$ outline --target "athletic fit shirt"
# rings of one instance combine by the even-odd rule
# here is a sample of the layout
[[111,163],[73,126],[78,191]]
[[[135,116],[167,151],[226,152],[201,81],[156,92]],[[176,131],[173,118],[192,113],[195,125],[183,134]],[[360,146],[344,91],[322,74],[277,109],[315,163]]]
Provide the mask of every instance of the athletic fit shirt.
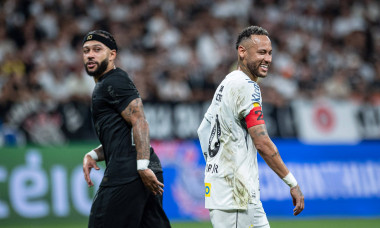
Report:
[[232,209],[246,209],[249,203],[256,204],[260,202],[259,183],[257,156],[257,151],[248,132],[245,121],[245,117],[249,114],[252,108],[262,104],[261,92],[257,83],[253,81],[245,74],[241,71],[234,71],[228,74],[218,87],[215,93],[211,104],[206,113],[203,121],[198,132],[202,149],[206,159],[205,176],[205,207],[209,209],[219,209],[223,210]]
[[[108,72],[99,79],[94,89],[92,97],[92,114],[94,126],[99,139],[103,147],[105,157],[106,169],[100,186],[114,186],[128,183],[139,178],[137,170],[136,153],[136,149],[132,144],[131,125],[128,124],[121,115],[122,112],[129,104],[133,100],[140,97],[138,91],[126,72],[118,68]],[[160,162],[151,147],[151,160],[149,168],[153,166],[152,170],[157,171],[162,171]]]

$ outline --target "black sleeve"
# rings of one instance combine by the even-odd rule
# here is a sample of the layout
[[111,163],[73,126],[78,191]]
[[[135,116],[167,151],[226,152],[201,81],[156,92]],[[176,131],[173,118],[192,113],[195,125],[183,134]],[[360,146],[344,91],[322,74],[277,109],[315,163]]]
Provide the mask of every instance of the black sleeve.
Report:
[[131,101],[135,99],[140,97],[140,96],[134,84],[130,78],[127,75],[117,74],[109,78],[105,84],[109,100],[109,104],[116,110],[120,113],[128,106]]

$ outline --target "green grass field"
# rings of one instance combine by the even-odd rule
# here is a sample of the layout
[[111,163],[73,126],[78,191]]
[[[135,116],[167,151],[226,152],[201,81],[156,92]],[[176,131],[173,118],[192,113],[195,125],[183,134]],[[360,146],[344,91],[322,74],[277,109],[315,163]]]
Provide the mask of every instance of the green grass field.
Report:
[[[380,218],[378,219],[331,219],[309,220],[271,220],[270,222],[271,228],[334,228],[380,228]],[[67,223],[63,224],[56,224],[20,225],[1,225],[1,228],[64,228],[83,228],[88,226],[85,224],[74,224]],[[200,223],[192,222],[172,222],[172,228],[212,228],[211,223],[207,222],[198,222]]]

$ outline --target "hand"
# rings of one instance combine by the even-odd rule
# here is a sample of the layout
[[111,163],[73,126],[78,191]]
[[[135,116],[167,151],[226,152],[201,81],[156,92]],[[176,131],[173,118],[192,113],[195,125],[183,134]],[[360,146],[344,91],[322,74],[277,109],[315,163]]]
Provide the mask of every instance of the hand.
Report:
[[89,155],[86,154],[83,159],[83,167],[84,177],[88,185],[88,187],[90,187],[94,185],[90,178],[90,173],[92,168],[96,168],[94,169],[98,170],[100,169],[97,165],[96,161]]
[[304,207],[304,197],[300,189],[299,185],[295,186],[290,189],[290,193],[292,197],[293,201],[293,205],[296,207],[293,210],[295,216],[299,214],[303,211]]
[[147,169],[143,170],[138,170],[138,172],[145,186],[152,192],[156,195],[158,194],[162,195],[163,194],[163,190],[164,184],[163,184],[159,181],[158,180],[156,176],[151,169]]

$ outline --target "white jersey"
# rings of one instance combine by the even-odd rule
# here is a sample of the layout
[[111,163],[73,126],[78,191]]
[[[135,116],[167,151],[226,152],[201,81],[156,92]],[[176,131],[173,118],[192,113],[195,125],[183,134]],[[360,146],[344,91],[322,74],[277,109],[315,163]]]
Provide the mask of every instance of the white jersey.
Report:
[[233,209],[247,209],[249,203],[256,204],[260,202],[258,169],[257,158],[257,151],[248,132],[245,121],[245,118],[253,108],[262,104],[261,92],[258,84],[250,79],[246,74],[241,71],[236,70],[227,75],[218,87],[215,93],[211,104],[206,113],[198,132],[201,145],[206,161],[205,176],[205,186],[206,190],[205,199],[205,207],[209,209],[220,209],[224,210]]

